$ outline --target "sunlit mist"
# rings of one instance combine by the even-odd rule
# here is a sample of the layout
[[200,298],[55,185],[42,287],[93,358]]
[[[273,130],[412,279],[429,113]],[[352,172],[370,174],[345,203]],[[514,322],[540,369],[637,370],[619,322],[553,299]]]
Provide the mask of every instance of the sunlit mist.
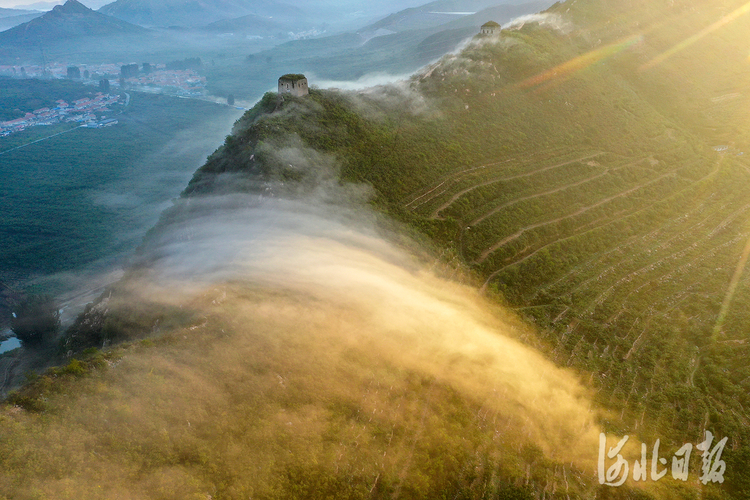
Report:
[[544,86],[544,88],[563,82],[572,76],[598,63],[624,51],[641,41],[642,35],[633,35],[625,39],[605,46],[586,53],[525,80],[518,84],[519,88],[526,89]]
[[649,61],[640,67],[642,71],[652,68],[662,63],[674,55],[689,47],[703,38],[737,19],[741,16],[750,12],[750,2],[739,8],[703,29],[694,35],[685,39]]

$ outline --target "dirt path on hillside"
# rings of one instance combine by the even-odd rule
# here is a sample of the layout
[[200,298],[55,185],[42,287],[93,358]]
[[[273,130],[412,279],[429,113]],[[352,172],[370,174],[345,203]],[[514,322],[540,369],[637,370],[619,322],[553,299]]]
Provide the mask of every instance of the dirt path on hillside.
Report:
[[[516,158],[511,158],[499,162],[491,163],[473,167],[451,174],[438,184],[424,193],[418,196],[411,201],[405,204],[404,207],[413,210],[437,197],[447,191],[448,187],[445,189],[424,200],[421,199],[429,195],[450,181],[457,181],[460,177],[479,170],[492,167],[512,161]],[[415,206],[414,203],[421,200],[423,200]]]
[[[404,198],[412,200],[407,202],[402,202],[404,208],[413,210],[446,192],[450,187],[450,183],[459,181],[460,178],[483,169],[493,168],[506,163],[516,160],[518,158],[512,157],[500,161],[484,164],[477,166],[465,168],[466,169],[445,176],[435,185],[425,191],[421,190]],[[527,155],[523,160],[528,160],[536,156],[545,155],[566,151],[559,149],[553,149]],[[434,192],[442,187],[446,187],[442,191]],[[429,196],[426,200],[422,198]]]
[[[431,219],[441,219],[439,213],[450,206],[459,198],[465,194],[479,188],[496,183],[513,180],[525,177],[529,177],[550,170],[571,164],[576,163],[604,154],[603,152],[599,152],[585,157],[572,160],[521,174],[500,178],[493,179],[467,188],[457,193],[448,201],[436,209],[430,216]],[[472,222],[470,225],[476,224],[478,222]],[[539,196],[543,195],[547,193],[540,193]],[[556,190],[564,189],[565,187]],[[520,199],[515,201],[522,201]],[[550,191],[550,193],[555,191]]]
[[575,217],[609,202],[620,197],[625,196],[667,177],[675,175],[675,171],[670,171],[655,178],[649,181],[638,185],[630,189],[604,199],[594,204],[581,208],[574,212],[551,220],[541,222],[524,227],[512,235],[510,235],[484,251],[474,263],[481,264],[489,255],[508,243],[516,239],[528,231],[564,220],[570,218]]
[[[686,255],[692,249],[697,249],[703,243],[708,243],[718,231],[725,228],[731,222],[750,209],[750,203],[734,212],[724,219],[708,233],[679,250],[663,257],[624,276],[593,299],[585,311],[590,311],[597,306],[602,304],[606,298],[612,294],[614,290],[623,284],[632,281],[635,277],[648,272],[662,266],[668,261],[678,259]],[[709,252],[705,252],[684,265],[672,270],[667,276],[671,275],[677,271],[684,271],[699,261],[704,259]],[[743,240],[746,236],[740,235],[734,239],[720,246],[712,248],[711,252],[732,243]]]

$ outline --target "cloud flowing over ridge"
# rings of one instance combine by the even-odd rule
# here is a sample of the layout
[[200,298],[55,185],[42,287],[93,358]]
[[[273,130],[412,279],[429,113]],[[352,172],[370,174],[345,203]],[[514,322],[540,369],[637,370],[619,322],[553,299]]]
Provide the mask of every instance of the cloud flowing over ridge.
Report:
[[572,374],[558,368],[518,340],[521,325],[509,316],[503,318],[475,290],[437,277],[405,250],[387,240],[377,228],[377,216],[362,204],[363,190],[324,181],[313,190],[294,197],[272,194],[284,192],[281,186],[266,185],[254,194],[231,194],[182,199],[181,216],[162,226],[145,254],[153,261],[153,286],[173,298],[175,290],[197,295],[209,287],[228,283],[257,290],[283,290],[291,296],[292,310],[278,305],[270,317],[282,330],[311,312],[298,301],[309,302],[325,320],[318,325],[296,324],[294,335],[327,337],[327,341],[366,349],[373,356],[438,379],[502,413],[508,432],[530,441],[557,459],[587,463],[596,456],[598,434],[585,392]]
[[[293,141],[271,148],[279,167],[304,174],[301,181],[290,183],[237,174],[218,174],[209,184],[215,194],[181,197],[145,239],[137,263],[94,309],[109,311],[111,324],[130,326],[139,335],[161,332],[154,343],[133,343],[108,371],[76,382],[76,395],[49,398],[56,411],[48,419],[10,409],[0,417],[14,423],[15,441],[26,442],[37,463],[20,488],[43,492],[51,498],[154,498],[168,491],[175,498],[235,498],[302,490],[305,498],[321,497],[316,485],[336,485],[338,494],[355,486],[365,497],[382,486],[381,496],[419,497],[413,489],[423,487],[421,498],[433,498],[448,487],[483,488],[488,484],[462,475],[486,467],[491,482],[518,480],[532,463],[556,464],[542,483],[592,482],[596,468],[599,431],[587,392],[571,372],[560,369],[517,339],[530,333],[518,319],[489,302],[474,289],[442,278],[431,271],[428,259],[415,257],[416,245],[398,234],[366,204],[371,191],[363,186],[338,183],[335,161]],[[7,470],[24,469],[9,450],[15,445],[0,440],[0,462]],[[0,492],[13,481],[12,476],[0,474]]]

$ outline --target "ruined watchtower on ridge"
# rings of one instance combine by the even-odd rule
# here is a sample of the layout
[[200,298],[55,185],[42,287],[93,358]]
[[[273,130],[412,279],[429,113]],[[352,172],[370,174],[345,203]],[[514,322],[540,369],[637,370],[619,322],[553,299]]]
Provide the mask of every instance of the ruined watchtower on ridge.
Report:
[[287,93],[297,97],[308,95],[308,83],[306,77],[302,74],[287,74],[279,78],[278,83],[278,93],[280,96]]
[[501,28],[501,25],[493,21],[489,21],[481,26],[480,30],[480,34],[485,35],[494,35],[500,32]]

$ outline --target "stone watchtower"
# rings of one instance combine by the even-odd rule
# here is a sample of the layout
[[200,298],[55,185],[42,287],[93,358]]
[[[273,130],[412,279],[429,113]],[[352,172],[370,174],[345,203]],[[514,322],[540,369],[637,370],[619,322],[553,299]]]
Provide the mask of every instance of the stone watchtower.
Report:
[[279,78],[278,83],[278,92],[280,96],[287,93],[297,97],[308,95],[308,83],[306,77],[301,74],[287,74]]
[[494,21],[490,21],[481,26],[480,30],[480,34],[485,35],[494,35],[500,32],[501,29],[501,25]]

